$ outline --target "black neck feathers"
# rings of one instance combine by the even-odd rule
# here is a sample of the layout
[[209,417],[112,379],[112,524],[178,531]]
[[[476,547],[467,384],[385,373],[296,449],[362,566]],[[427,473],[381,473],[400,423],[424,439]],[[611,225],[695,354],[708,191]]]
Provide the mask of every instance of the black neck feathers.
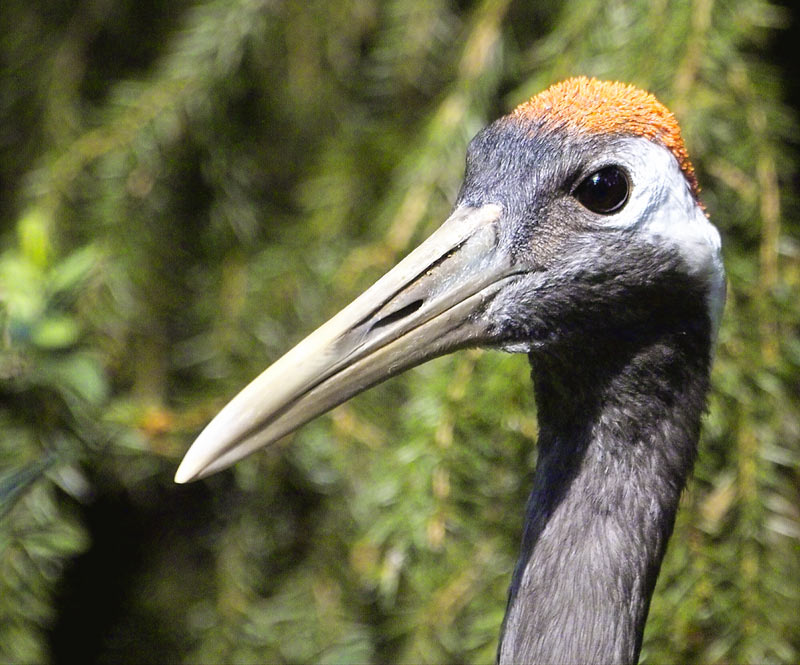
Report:
[[500,663],[636,663],[651,597],[674,521],[680,496],[693,464],[709,380],[711,330],[702,298],[684,300],[673,312],[666,312],[634,329],[573,337],[568,346],[530,355],[536,393],[540,431],[538,461],[528,506],[521,554],[514,574],[498,652]]

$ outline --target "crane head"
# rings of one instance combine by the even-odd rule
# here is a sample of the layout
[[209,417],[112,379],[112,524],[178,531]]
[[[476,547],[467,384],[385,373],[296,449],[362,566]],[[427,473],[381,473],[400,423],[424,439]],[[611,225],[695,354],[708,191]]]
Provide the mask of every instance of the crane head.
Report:
[[688,299],[701,303],[712,339],[720,320],[725,290],[719,235],[698,200],[698,185],[674,116],[651,95],[631,86],[580,77],[554,85],[482,130],[468,146],[465,178],[451,216],[434,233],[363,294],[253,380],[204,428],[176,472],[176,482],[187,482],[221,470],[371,386],[427,360],[461,348],[481,346],[534,354],[566,353],[571,345],[607,341],[609,328],[630,338],[653,328],[663,312],[675,312],[674,304]]

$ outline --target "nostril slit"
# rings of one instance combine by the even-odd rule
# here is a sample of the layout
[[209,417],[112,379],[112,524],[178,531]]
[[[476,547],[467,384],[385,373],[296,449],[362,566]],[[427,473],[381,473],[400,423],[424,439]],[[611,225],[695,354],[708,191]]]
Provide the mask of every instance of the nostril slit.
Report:
[[387,315],[380,319],[372,326],[371,331],[389,325],[410,315],[420,309],[423,304],[423,300],[416,300],[401,308]]

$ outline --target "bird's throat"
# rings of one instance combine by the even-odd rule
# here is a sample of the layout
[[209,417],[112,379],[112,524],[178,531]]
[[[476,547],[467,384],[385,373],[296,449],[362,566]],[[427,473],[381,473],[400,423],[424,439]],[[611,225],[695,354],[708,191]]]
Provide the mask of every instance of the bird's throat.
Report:
[[708,384],[710,332],[703,324],[652,338],[608,346],[599,354],[596,346],[585,346],[591,353],[557,353],[531,357],[540,431],[538,462],[528,506],[521,554],[514,574],[498,654],[499,663],[541,662],[554,663],[633,663],[637,661],[649,603],[676,514],[680,494],[691,471]]

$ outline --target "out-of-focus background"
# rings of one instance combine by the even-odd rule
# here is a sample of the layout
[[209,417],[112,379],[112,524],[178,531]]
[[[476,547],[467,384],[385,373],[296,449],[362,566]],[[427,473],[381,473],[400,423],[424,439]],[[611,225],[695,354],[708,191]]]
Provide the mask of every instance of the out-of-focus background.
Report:
[[0,10],[0,661],[18,663],[245,663],[492,662],[535,458],[536,418],[526,358],[491,352],[464,352],[430,363],[353,400],[273,447],[204,482],[178,487],[171,482],[178,460],[201,428],[244,383],[372,282],[445,218],[460,186],[466,142],[485,124],[561,77],[584,74],[633,82],[654,92],[678,115],[703,188],[702,199],[723,236],[730,287],[700,454],[656,590],[642,654],[643,663],[794,663],[800,659],[800,238],[798,234],[797,11],[789,1],[460,0],[3,0]]

